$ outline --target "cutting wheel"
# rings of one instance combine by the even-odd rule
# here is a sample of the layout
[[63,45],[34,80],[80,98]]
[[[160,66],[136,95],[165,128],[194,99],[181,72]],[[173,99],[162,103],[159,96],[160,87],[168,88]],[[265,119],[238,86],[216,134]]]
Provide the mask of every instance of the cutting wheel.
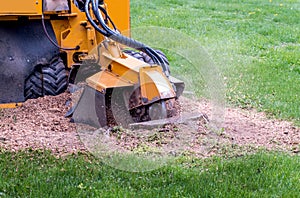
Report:
[[167,111],[166,102],[164,101],[160,101],[160,102],[152,104],[149,108],[149,116],[151,120],[155,120],[167,118]]

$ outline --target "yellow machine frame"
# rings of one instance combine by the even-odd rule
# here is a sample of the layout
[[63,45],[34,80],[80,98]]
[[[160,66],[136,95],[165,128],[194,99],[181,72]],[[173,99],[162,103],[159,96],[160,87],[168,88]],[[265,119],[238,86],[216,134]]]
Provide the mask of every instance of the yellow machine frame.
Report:
[[[99,44],[103,41],[103,36],[94,29],[87,21],[85,13],[79,10],[74,3],[70,3],[70,11],[48,11],[44,13],[46,19],[50,19],[51,16],[56,15],[58,19],[51,19],[51,23],[57,39],[58,45],[64,48],[79,46],[80,50],[70,50],[66,51],[68,58],[67,67],[71,67],[74,63],[73,56],[75,52],[85,54],[91,51]],[[0,0],[0,20],[18,20],[21,16],[25,16],[32,20],[41,18],[43,14],[42,9],[43,0],[22,0],[22,3],[18,0],[11,0],[8,2],[4,0]],[[112,19],[114,19],[116,25],[121,32],[129,32],[130,28],[130,0],[122,0],[122,4],[117,0],[106,0],[104,5],[108,11]]]
[[[67,54],[66,65],[69,69],[75,64],[74,59],[74,54],[78,54],[80,61],[90,57],[88,56],[89,52],[93,50],[103,41],[104,37],[93,28],[87,21],[85,13],[79,10],[74,3],[69,3],[70,9],[67,11],[47,11],[43,13],[43,0],[22,0],[21,2],[18,0],[9,0],[11,1],[0,0],[0,21],[4,21],[17,20],[21,17],[26,17],[30,20],[41,20],[42,16],[47,20],[56,15],[56,19],[51,19],[51,23],[57,40],[58,45],[64,48],[79,46],[80,50],[68,50],[63,52]],[[109,13],[111,18],[114,19],[116,25],[121,32],[129,32],[130,28],[130,0],[122,0],[122,4],[117,0],[105,0],[105,6]],[[11,108],[21,106],[22,103],[6,103],[0,104],[0,108]]]
[[[128,109],[149,105],[158,101],[172,99],[176,98],[180,93],[176,92],[174,88],[174,84],[180,81],[170,76],[166,76],[161,66],[148,64],[122,52],[120,44],[104,36],[96,30],[87,18],[86,13],[82,11],[74,4],[74,0],[69,1],[69,9],[60,11],[43,11],[43,0],[10,0],[10,2],[0,0],[1,5],[0,10],[0,21],[18,20],[22,17],[26,17],[29,20],[45,20],[50,21],[57,41],[57,45],[61,47],[61,53],[65,54],[65,63],[67,68],[71,69],[75,65],[87,61],[94,61],[100,58],[100,63],[101,71],[87,78],[86,81],[89,87],[101,93],[105,94],[107,89],[126,87],[139,87],[139,92],[138,101]],[[126,32],[130,35],[130,0],[122,0],[122,4],[119,0],[106,0],[102,6],[109,14],[120,32]],[[21,105],[18,103],[9,103],[5,104],[1,104],[0,108],[6,108]],[[67,48],[73,50],[63,50]]]

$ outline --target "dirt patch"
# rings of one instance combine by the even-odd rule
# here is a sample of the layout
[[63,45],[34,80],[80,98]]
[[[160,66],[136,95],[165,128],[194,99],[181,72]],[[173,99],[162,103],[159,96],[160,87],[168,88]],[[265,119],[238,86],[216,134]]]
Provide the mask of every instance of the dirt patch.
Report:
[[[247,110],[239,108],[225,107],[223,108],[224,112],[223,117],[219,119],[212,115],[213,108],[219,108],[204,100],[198,100],[193,102],[193,105],[197,105],[197,108],[208,114],[208,117],[213,117],[218,120],[218,128],[213,130],[208,131],[208,133],[203,136],[202,143],[206,139],[211,142],[214,138],[214,145],[210,145],[210,147],[214,152],[218,149],[226,147],[232,150],[232,148],[241,148],[247,152],[249,148],[252,149],[263,148],[269,150],[277,150],[286,151],[294,153],[299,153],[300,145],[300,128],[295,126],[293,123],[276,119],[271,119],[263,112],[257,112],[255,109]],[[189,99],[183,98],[186,104],[190,104]],[[218,140],[217,144],[215,140]],[[198,146],[199,148],[199,141]]]
[[76,128],[74,123],[69,122],[69,119],[64,117],[64,115],[67,111],[66,101],[69,99],[70,95],[66,93],[56,96],[48,96],[41,98],[29,100],[25,102],[22,106],[14,109],[2,109],[0,117],[0,147],[14,151],[28,148],[37,149],[50,149],[54,154],[63,155],[67,153],[74,153],[84,150],[84,147],[81,143],[76,132]]
[[265,113],[252,110],[244,110],[236,108],[226,108],[225,121],[224,126],[225,132],[232,140],[232,142],[241,145],[249,144],[264,147],[268,149],[276,149],[292,151],[292,152],[297,153],[299,152],[300,134],[300,129],[292,124],[291,122],[284,121],[273,119],[268,119]]
[[[202,156],[208,156],[219,152],[225,148],[229,148],[250,146],[254,148],[262,147],[268,149],[277,149],[298,153],[300,141],[300,129],[289,122],[272,119],[268,119],[265,114],[254,110],[245,110],[237,108],[231,108],[225,107],[221,110],[223,114],[219,119],[217,128],[211,128],[209,124],[205,120],[201,119],[188,123],[180,124],[176,126],[170,125],[164,126],[160,129],[153,132],[148,136],[145,136],[148,146],[161,144],[181,134],[190,134],[184,138],[186,143],[182,150],[195,153]],[[86,147],[81,141],[75,124],[70,122],[64,115],[70,107],[66,105],[66,101],[70,98],[70,94],[66,93],[57,96],[50,96],[26,101],[21,107],[13,109],[4,109],[0,110],[0,148],[8,149],[14,151],[28,148],[37,149],[48,149],[57,155],[62,155],[86,151]],[[213,114],[214,106],[207,101],[203,100],[191,99],[180,97],[181,111],[190,113],[197,112],[207,114],[208,118],[213,118],[211,122],[217,117]],[[119,130],[110,128],[111,135],[116,138],[116,144],[127,149],[137,148],[138,142],[135,136],[129,135]],[[139,131],[140,135],[144,131]],[[159,138],[168,138],[164,140]],[[140,140],[144,140],[139,136]]]

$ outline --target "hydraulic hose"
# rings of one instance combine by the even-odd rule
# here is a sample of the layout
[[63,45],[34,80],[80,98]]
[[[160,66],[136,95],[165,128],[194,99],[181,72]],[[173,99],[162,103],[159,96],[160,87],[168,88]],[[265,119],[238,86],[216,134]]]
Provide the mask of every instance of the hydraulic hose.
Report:
[[43,30],[46,36],[51,43],[52,44],[56,47],[62,50],[79,50],[80,48],[80,46],[78,45],[75,47],[67,48],[69,47],[62,47],[57,44],[51,37],[48,32],[45,25],[44,14],[44,0],[42,3],[42,24]]
[[[119,33],[116,29],[113,23],[112,23],[115,30],[111,29],[105,22],[103,18],[102,13],[106,16],[106,18],[112,22],[106,11],[103,7],[99,6],[99,4],[98,0],[86,0],[85,5],[85,12],[88,20],[95,29],[103,35],[117,42],[145,53],[152,59],[155,64],[161,65],[167,77],[169,74],[167,68],[167,64],[159,54],[154,50],[150,47],[144,44],[133,39],[127,37]],[[97,20],[96,23],[92,18],[90,12],[90,4],[92,5],[92,9],[93,13]],[[97,25],[100,24],[101,28]]]
[[85,10],[86,16],[88,20],[95,29],[103,35],[107,37],[109,37],[109,36],[106,31],[103,30],[99,28],[99,26],[95,23],[90,14],[89,9],[90,7],[89,6],[90,0],[87,0],[85,4],[85,8],[84,6]]

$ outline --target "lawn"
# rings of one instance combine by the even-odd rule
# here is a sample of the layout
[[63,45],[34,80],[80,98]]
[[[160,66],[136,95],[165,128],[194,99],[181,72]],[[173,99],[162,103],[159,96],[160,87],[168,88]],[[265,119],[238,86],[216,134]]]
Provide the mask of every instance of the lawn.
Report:
[[292,157],[285,154],[271,153],[272,154],[259,153],[242,157],[229,159],[225,159],[217,157],[203,160],[184,158],[179,158],[177,162],[154,171],[137,173],[125,172],[106,166],[91,156],[80,154],[58,159],[48,153],[41,151],[28,151],[15,153],[0,152],[0,197],[119,197],[298,197],[300,189],[300,157]]
[[[224,82],[227,103],[245,108],[255,108],[277,118],[291,120],[299,124],[300,114],[300,70],[300,0],[294,0],[285,1],[259,0],[230,1],[226,0],[201,1],[195,0],[184,1],[180,0],[168,0],[138,1],[132,0],[131,17],[133,29],[141,27],[155,26],[171,28],[189,36],[201,45],[213,61],[217,71],[221,73],[222,78],[218,79],[216,74],[213,80]],[[205,79],[200,82],[201,78],[194,77],[198,70],[189,69],[188,61],[183,63],[181,59],[168,52],[172,64],[171,71],[176,74],[184,74],[185,79],[196,79],[193,84],[201,95],[200,89],[206,87],[203,83],[212,86],[210,82]],[[175,34],[172,38],[164,38],[163,34],[156,40],[178,39]],[[205,77],[209,73],[205,70],[200,74]],[[144,36],[135,35],[140,39]],[[169,46],[165,46],[167,52]]]

